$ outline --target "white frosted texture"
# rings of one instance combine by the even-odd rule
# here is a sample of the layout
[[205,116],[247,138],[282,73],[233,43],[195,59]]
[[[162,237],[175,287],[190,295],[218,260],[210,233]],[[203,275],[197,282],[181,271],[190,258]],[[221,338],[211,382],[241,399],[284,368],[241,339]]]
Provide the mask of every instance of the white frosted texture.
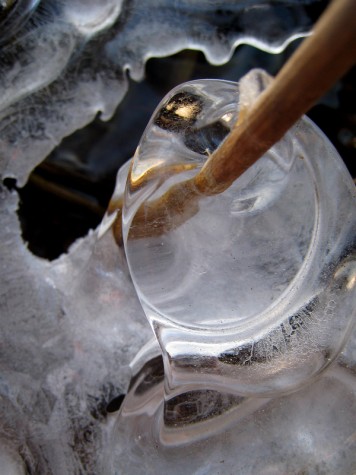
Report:
[[[205,0],[172,2],[168,0],[132,0],[124,2],[116,0],[60,1],[44,0],[35,8],[37,1],[18,1],[19,16],[25,16],[20,3],[32,4],[33,9],[30,26],[14,21],[5,27],[0,24],[3,33],[0,54],[0,132],[0,169],[4,176],[16,176],[20,184],[24,184],[30,172],[63,138],[91,121],[99,112],[104,120],[110,118],[128,88],[127,71],[133,80],[141,80],[144,74],[144,65],[148,58],[166,56],[188,48],[203,51],[207,59],[214,64],[222,64],[230,58],[236,45],[249,43],[271,52],[281,51],[286,44],[296,37],[305,35],[312,25],[306,7],[318,0],[292,0],[275,3],[242,0],[213,2]],[[16,34],[16,42],[11,40],[11,33]]]
[[137,351],[151,334],[129,279],[121,269],[117,249],[109,232],[99,242],[95,233],[76,243],[68,254],[51,263],[33,256],[22,242],[16,213],[17,197],[4,189],[1,194],[1,220],[2,224],[1,253],[1,298],[0,302],[1,326],[0,344],[2,365],[0,382],[1,402],[1,432],[11,440],[12,448],[18,450],[34,473],[50,474],[97,473],[96,465],[100,464],[106,421],[106,405],[114,398],[126,392],[130,377],[129,364]]
[[[132,374],[130,364],[136,354],[153,336],[110,229],[111,217],[107,215],[101,227],[73,245],[67,253],[52,263],[34,256],[23,242],[17,212],[19,201],[17,193],[0,186],[0,359],[0,472],[6,475],[96,475],[176,473],[192,474],[243,473],[257,474],[314,473],[346,474],[355,472],[355,369],[356,353],[355,332],[335,364],[306,389],[272,400],[246,401],[246,411],[229,425],[230,412],[220,420],[217,432],[208,431],[209,442],[194,439],[188,447],[166,435],[167,441],[159,454],[151,437],[143,438],[140,428],[151,421],[155,422],[161,410],[163,386],[158,384],[150,403],[133,413],[134,425],[124,402],[122,420],[117,413],[107,414],[107,405],[114,399],[127,392]],[[99,113],[106,119],[110,118],[128,88],[127,71],[135,81],[143,78],[145,61],[151,57],[161,57],[186,48],[201,50],[212,63],[221,64],[229,59],[235,46],[241,43],[249,43],[271,52],[279,51],[294,38],[305,35],[311,27],[306,7],[319,2],[294,0],[277,2],[225,1],[123,1],[17,1],[19,10],[8,25],[1,24],[0,53],[0,171],[2,180],[13,176],[21,187],[30,173],[64,137],[88,123]],[[116,195],[123,194],[127,167],[122,171]]]

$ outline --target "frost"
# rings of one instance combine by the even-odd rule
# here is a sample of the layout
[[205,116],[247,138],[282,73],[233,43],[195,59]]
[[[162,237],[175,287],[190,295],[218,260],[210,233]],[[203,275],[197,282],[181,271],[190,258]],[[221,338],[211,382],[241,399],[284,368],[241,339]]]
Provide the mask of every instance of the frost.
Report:
[[143,79],[144,65],[148,58],[166,56],[187,48],[203,51],[209,61],[214,64],[221,64],[229,60],[235,47],[243,43],[249,43],[271,52],[279,51],[294,38],[305,35],[312,23],[310,6],[320,2],[309,0],[288,0],[280,2],[250,1],[244,0],[211,2],[206,0],[170,2],[166,0],[96,1],[85,2],[81,0],[56,2],[52,0],[43,0],[17,34],[15,42],[8,38],[0,50],[0,132],[0,169],[3,176],[17,177],[20,185],[24,184],[30,172],[64,137],[88,123],[99,113],[103,119],[109,119],[128,88],[127,73],[135,80]]
[[[23,244],[19,235],[16,213],[17,197],[4,189],[1,198],[2,248],[0,265],[2,270],[0,311],[2,320],[1,343],[2,368],[0,381],[2,420],[0,432],[17,434],[14,443],[18,445],[21,454],[30,443],[33,456],[41,466],[41,473],[74,473],[74,467],[85,467],[85,473],[92,473],[90,467],[94,463],[93,454],[100,451],[102,424],[105,418],[107,404],[114,398],[126,392],[130,375],[128,365],[138,350],[151,334],[128,277],[120,268],[119,256],[109,232],[98,242],[95,232],[75,244],[69,253],[51,264],[32,255]],[[51,459],[48,468],[40,458],[45,455]],[[25,454],[25,461],[35,470]]]
[[[1,237],[0,271],[1,359],[0,386],[0,464],[5,474],[90,474],[139,473],[140,459],[119,457],[125,450],[125,439],[115,428],[116,414],[108,415],[111,401],[118,403],[128,390],[131,374],[129,365],[140,348],[150,339],[152,334],[110,231],[104,225],[73,245],[69,253],[50,263],[31,254],[22,240],[17,215],[18,195],[2,186],[0,193]],[[218,64],[228,61],[234,48],[241,43],[249,43],[271,52],[279,51],[294,38],[305,35],[311,24],[310,7],[320,3],[316,0],[274,2],[183,0],[177,1],[151,0],[59,1],[35,1],[1,2],[0,10],[16,6],[13,26],[8,26],[1,15],[0,86],[0,171],[2,179],[14,176],[22,186],[29,174],[65,136],[88,123],[99,113],[105,119],[110,118],[128,88],[127,72],[136,81],[143,77],[145,61],[151,57],[161,57],[187,48],[203,51],[210,62]],[[345,434],[347,450],[352,453],[354,440],[342,426],[355,405],[354,381],[345,367],[353,367],[355,360],[355,338],[345,349],[339,366],[307,392],[285,397],[282,402],[269,403],[268,409],[249,416],[242,432],[249,435],[241,445],[241,471],[249,464],[252,450],[260,454],[252,468],[256,474],[262,468],[270,446],[273,450],[271,473],[284,473],[313,467],[313,451],[326,458],[322,445],[337,438],[338,432]],[[320,424],[312,404],[322,406],[321,419],[331,404],[332,397],[336,397],[343,419],[338,424],[331,418]],[[236,450],[240,429],[230,430],[219,455],[223,457]],[[310,434],[317,440],[316,429],[326,437],[312,444],[304,437],[301,427],[310,414]],[[208,459],[203,453],[202,465],[183,473],[206,473]],[[300,458],[295,462],[288,441],[296,439]],[[332,457],[331,472],[337,473],[337,457],[331,449],[327,456]],[[183,450],[176,453],[172,460],[180,460],[187,453]],[[225,473],[235,472],[237,467],[225,465]],[[307,467],[296,465],[307,454]],[[214,474],[223,465],[211,465]],[[305,415],[294,432],[300,414]],[[278,446],[281,431],[285,442]],[[145,473],[155,473],[153,464]]]

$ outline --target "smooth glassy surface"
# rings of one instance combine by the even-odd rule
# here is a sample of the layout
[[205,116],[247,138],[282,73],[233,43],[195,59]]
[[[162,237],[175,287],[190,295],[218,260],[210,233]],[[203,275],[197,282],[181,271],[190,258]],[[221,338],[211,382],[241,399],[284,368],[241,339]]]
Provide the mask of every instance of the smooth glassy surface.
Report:
[[[177,184],[187,181],[196,174],[236,121],[239,101],[239,86],[234,83],[207,80],[184,84],[170,93],[157,108],[142,138],[133,161],[127,184],[123,220],[125,248],[131,274],[139,297],[163,350],[167,378],[166,388],[169,395],[198,386],[230,391],[242,395],[276,395],[300,387],[329,365],[341,350],[353,324],[355,297],[355,213],[353,184],[336,152],[319,130],[307,119],[300,120],[287,135],[228,189],[217,196],[189,198],[186,203],[168,201],[167,195]],[[243,79],[255,93],[264,77],[262,71],[254,71]]]
[[293,394],[275,398],[243,398],[226,393],[202,389],[189,392],[164,401],[163,364],[160,356],[150,354],[148,350],[142,357],[146,362],[133,377],[130,390],[123,404],[119,417],[111,419],[112,429],[105,473],[133,473],[137,475],[155,474],[159,472],[175,475],[227,474],[240,473],[247,475],[315,474],[342,475],[354,473],[356,467],[354,454],[356,448],[354,436],[356,404],[354,379],[345,367],[336,366],[313,384]]

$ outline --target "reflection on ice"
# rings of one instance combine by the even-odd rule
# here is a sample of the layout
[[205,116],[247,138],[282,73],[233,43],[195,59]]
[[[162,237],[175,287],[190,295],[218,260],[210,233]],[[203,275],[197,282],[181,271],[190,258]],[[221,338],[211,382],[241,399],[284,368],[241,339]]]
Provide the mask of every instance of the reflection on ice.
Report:
[[[259,398],[240,399],[229,395],[204,391],[189,394],[180,400],[168,401],[163,408],[163,384],[158,379],[144,393],[136,391],[146,378],[153,379],[148,370],[159,372],[159,366],[153,360],[137,376],[124,404],[111,447],[117,447],[107,472],[132,473],[136,475],[153,474],[159,472],[177,475],[190,474],[242,473],[248,475],[252,474],[277,475],[307,473],[344,474],[353,472],[355,468],[354,452],[356,448],[354,434],[356,401],[354,387],[354,379],[347,370],[339,368],[299,393],[271,400]],[[187,423],[188,413],[193,418]],[[180,424],[185,417],[186,424]],[[211,411],[212,404],[216,411]]]

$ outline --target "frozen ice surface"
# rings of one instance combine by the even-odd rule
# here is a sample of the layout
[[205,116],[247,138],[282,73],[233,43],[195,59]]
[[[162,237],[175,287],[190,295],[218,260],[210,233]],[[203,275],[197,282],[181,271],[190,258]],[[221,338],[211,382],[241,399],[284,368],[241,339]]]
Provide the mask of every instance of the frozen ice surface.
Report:
[[[152,335],[130,281],[122,267],[111,233],[107,231],[99,240],[95,232],[75,244],[68,253],[52,263],[34,257],[22,242],[16,212],[17,196],[3,188],[1,195],[1,297],[0,301],[1,327],[1,421],[0,432],[5,441],[0,461],[12,463],[14,474],[22,474],[21,458],[25,461],[28,473],[53,474],[125,474],[156,473],[157,466],[163,463],[163,470],[173,473],[173,466],[180,467],[177,473],[205,473],[213,473],[223,459],[225,474],[235,465],[248,473],[297,473],[301,467],[313,474],[313,467],[319,464],[323,473],[353,473],[354,461],[349,459],[356,449],[353,435],[356,398],[354,378],[355,346],[351,340],[341,359],[342,366],[336,366],[318,383],[307,390],[272,402],[234,427],[229,427],[225,435],[216,439],[212,458],[208,459],[200,442],[197,459],[190,449],[188,458],[186,448],[164,448],[164,458],[157,460],[157,449],[134,437],[131,424],[117,426],[115,414],[107,416],[106,407],[111,400],[127,391],[130,378],[129,364],[137,352]],[[235,462],[228,458],[239,448],[240,458]],[[251,446],[253,454],[260,454],[251,467]],[[144,471],[141,457],[147,457]],[[183,457],[187,465],[177,464]],[[129,453],[134,440],[136,449]],[[153,406],[153,413],[161,408]],[[345,462],[340,458],[345,451]],[[264,466],[269,453],[269,462]]]
[[2,224],[1,257],[1,361],[0,399],[2,419],[0,433],[12,440],[12,450],[17,449],[26,461],[30,473],[52,474],[98,473],[95,464],[100,462],[101,446],[104,442],[102,435],[107,405],[111,400],[127,391],[130,375],[128,365],[137,351],[151,335],[149,328],[127,275],[120,268],[119,259],[110,232],[98,241],[95,233],[76,243],[68,254],[52,263],[34,257],[26,248],[21,239],[16,215],[17,197],[4,189],[1,193],[1,220]]
[[42,0],[32,13],[29,20],[20,26],[16,25],[16,42],[7,34],[0,49],[0,168],[3,176],[16,177],[21,185],[25,183],[29,173],[64,137],[88,123],[99,113],[104,120],[110,118],[128,88],[127,71],[134,80],[142,79],[147,58],[166,56],[187,48],[203,51],[209,61],[215,64],[222,64],[230,58],[235,46],[242,43],[250,43],[271,52],[279,51],[294,38],[305,35],[311,27],[311,6],[319,4],[319,0],[289,0],[274,2],[238,0],[213,2],[205,0],[172,2],[168,0],[142,0],[69,1]]
[[[151,371],[141,377],[132,389],[124,403],[111,446],[116,448],[111,459],[117,473],[133,473],[137,475],[167,473],[174,475],[226,474],[240,473],[245,475],[324,474],[336,475],[353,474],[356,466],[355,455],[356,444],[354,434],[356,421],[355,414],[356,404],[354,375],[343,368],[331,369],[320,379],[300,392],[274,399],[240,399],[205,391],[190,393],[184,398],[177,398],[164,409],[162,401],[164,392],[162,380],[152,387],[148,386],[155,376],[159,379],[160,369],[151,365]],[[173,423],[185,418],[185,426]],[[162,419],[163,412],[167,418],[165,426]],[[167,420],[172,420],[173,424],[167,424]]]
[[[130,427],[117,429],[116,415],[107,416],[107,404],[127,392],[131,375],[129,365],[136,353],[151,337],[151,332],[110,232],[93,232],[72,246],[68,254],[51,263],[33,256],[22,241],[16,210],[18,205],[18,195],[3,186],[0,191],[0,315],[1,319],[0,342],[1,365],[0,378],[0,466],[4,474],[79,475],[156,473],[156,447],[149,454],[150,462],[142,469],[141,452],[152,448],[138,443],[136,452],[125,453],[126,442],[120,431],[125,429],[131,438]],[[99,113],[108,119],[122,98],[128,86],[126,71],[136,80],[142,78],[145,61],[150,57],[167,55],[184,48],[201,49],[210,61],[217,64],[228,60],[234,47],[240,43],[249,42],[269,51],[277,51],[292,39],[309,31],[311,21],[306,6],[317,4],[317,0],[275,2],[225,1],[133,1],[45,1],[9,2],[30,8],[37,6],[29,20],[16,22],[16,30],[3,28],[0,56],[0,172],[2,178],[15,177],[20,185],[24,184],[30,172],[62,138],[89,122]],[[235,473],[238,467],[244,468],[259,453],[251,472],[282,473],[304,470],[314,474],[313,453],[332,461],[329,473],[338,473],[338,461],[345,450],[346,474],[355,472],[355,461],[348,458],[355,452],[354,422],[355,406],[355,337],[346,347],[338,365],[309,390],[269,403],[268,410],[249,417],[244,425],[233,428],[217,443],[215,462],[208,468],[204,453],[194,461],[186,449],[172,452],[162,466],[170,468],[184,458],[193,465],[183,473]],[[235,453],[241,441],[239,465],[223,465],[231,452]],[[288,422],[288,414],[294,423],[302,413],[301,427],[311,419],[309,432]],[[264,469],[264,455],[272,452],[270,462]]]

